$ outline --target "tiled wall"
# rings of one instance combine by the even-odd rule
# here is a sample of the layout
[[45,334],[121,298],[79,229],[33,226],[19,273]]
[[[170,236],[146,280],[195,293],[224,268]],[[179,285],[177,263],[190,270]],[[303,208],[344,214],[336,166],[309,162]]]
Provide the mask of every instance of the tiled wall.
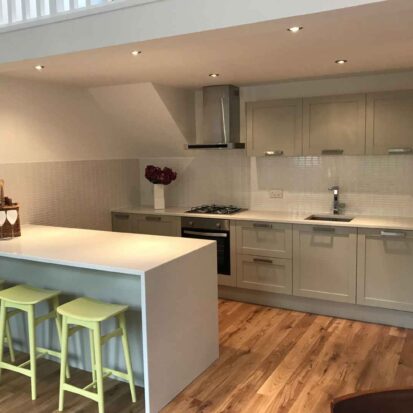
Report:
[[121,205],[139,205],[139,162],[135,160],[105,160],[101,161],[46,162],[36,163],[0,164],[0,177],[6,180],[5,193],[20,203],[22,222],[28,223],[107,230],[111,229],[110,210]]
[[[333,185],[339,185],[341,190],[341,200],[346,203],[346,213],[353,214],[396,216],[413,216],[413,156],[304,157],[284,158],[248,158],[244,151],[199,151],[189,158],[170,158],[140,159],[140,167],[141,205],[152,205],[152,186],[144,177],[144,169],[147,164],[154,164],[160,166],[169,166],[178,171],[178,180],[166,188],[166,206],[192,206],[204,203],[218,203],[235,204],[257,210],[262,210],[327,213],[331,211],[332,195],[327,189]],[[284,193],[283,199],[271,199],[268,192],[272,189],[282,189]]]
[[[331,208],[332,196],[327,189],[333,185],[339,185],[341,190],[341,200],[346,203],[346,212],[350,214],[359,214],[397,216],[413,216],[413,156],[346,156],[344,157],[307,157],[285,158],[260,158],[251,160],[251,207],[255,209],[306,212],[330,212]],[[284,189],[284,199],[270,199],[267,191],[271,189]]]

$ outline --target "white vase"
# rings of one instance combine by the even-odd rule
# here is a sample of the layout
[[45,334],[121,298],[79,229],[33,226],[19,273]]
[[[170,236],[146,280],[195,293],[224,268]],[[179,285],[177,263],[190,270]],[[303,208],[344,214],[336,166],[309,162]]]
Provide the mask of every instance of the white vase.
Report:
[[165,209],[165,202],[164,185],[162,184],[154,184],[154,209]]

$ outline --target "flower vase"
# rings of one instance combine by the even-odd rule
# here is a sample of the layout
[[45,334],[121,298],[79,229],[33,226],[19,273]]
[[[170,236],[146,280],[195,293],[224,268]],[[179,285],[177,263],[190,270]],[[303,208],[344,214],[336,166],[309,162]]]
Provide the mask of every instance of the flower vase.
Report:
[[158,210],[161,209],[165,209],[165,202],[164,185],[162,184],[154,184],[154,209]]

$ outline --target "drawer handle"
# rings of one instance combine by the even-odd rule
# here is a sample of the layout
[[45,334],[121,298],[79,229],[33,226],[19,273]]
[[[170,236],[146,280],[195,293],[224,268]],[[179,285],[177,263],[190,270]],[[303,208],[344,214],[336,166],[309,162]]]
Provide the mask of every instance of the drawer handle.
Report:
[[321,152],[322,155],[342,155],[344,152],[344,150],[342,149],[323,149]]
[[118,219],[125,219],[125,220],[130,218],[130,215],[128,214],[114,214],[114,217]]
[[335,232],[335,228],[329,227],[313,227],[313,231],[316,232],[324,232],[333,233]]
[[380,233],[382,237],[400,238],[404,238],[406,237],[406,233],[404,232],[388,231],[384,231],[384,230],[380,232]]
[[410,147],[406,148],[389,148],[388,150],[388,154],[409,154],[413,152],[413,149]]
[[272,264],[273,262],[273,261],[269,259],[259,258],[253,258],[253,261],[259,263],[265,263]]
[[270,228],[270,229],[272,228],[272,224],[264,223],[255,223],[252,225],[256,228]]
[[285,153],[284,152],[283,150],[276,150],[272,151],[267,151],[265,152],[265,156],[281,156]]
[[145,219],[147,221],[154,221],[158,222],[161,221],[162,217],[148,216],[146,216]]

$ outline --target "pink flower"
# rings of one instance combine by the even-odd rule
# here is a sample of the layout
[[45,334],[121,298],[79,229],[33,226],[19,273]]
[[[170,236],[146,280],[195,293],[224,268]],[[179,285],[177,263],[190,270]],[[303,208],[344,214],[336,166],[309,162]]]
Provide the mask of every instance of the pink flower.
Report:
[[158,167],[151,165],[147,165],[145,171],[145,176],[151,183],[155,184],[159,184],[168,185],[177,178],[177,173],[171,169],[167,167],[165,167],[162,169]]

